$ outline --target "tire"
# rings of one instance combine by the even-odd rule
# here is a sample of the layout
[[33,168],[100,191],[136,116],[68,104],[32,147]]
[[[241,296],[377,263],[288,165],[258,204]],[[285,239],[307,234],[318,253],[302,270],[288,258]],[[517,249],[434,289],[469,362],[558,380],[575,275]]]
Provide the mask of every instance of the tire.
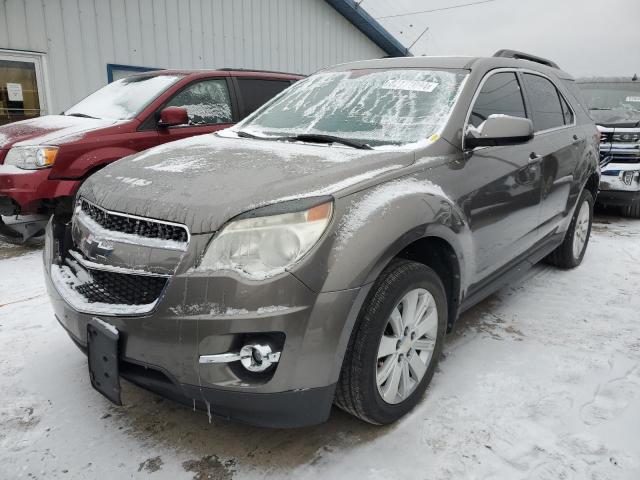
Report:
[[[434,374],[442,349],[447,323],[447,297],[441,280],[433,270],[420,263],[404,260],[398,260],[391,263],[382,273],[373,286],[355,324],[343,363],[335,400],[338,407],[366,422],[379,425],[392,423],[413,409],[422,397]],[[398,314],[402,312],[409,318],[414,318],[414,324],[402,321],[402,335],[397,335],[393,326],[399,324]],[[420,310],[427,306],[424,315],[411,315],[412,310],[409,306],[415,297]],[[397,351],[384,357],[379,356],[381,350],[389,346]],[[397,394],[393,396],[393,386],[399,370],[401,379],[397,384]],[[385,371],[390,371],[386,381],[380,387],[377,380],[384,377]],[[413,326],[419,337],[411,336]],[[429,334],[420,335],[430,325]],[[383,392],[387,392],[387,399],[383,398]]]
[[627,217],[634,218],[640,218],[640,202],[635,202],[637,203],[622,208],[622,214]]
[[[546,258],[545,262],[561,268],[570,269],[579,266],[582,262],[588,246],[592,226],[594,201],[592,194],[586,188],[582,193],[579,201],[576,207],[571,223],[566,233],[563,243]],[[578,249],[574,248],[575,242],[579,242],[582,238],[581,245]],[[584,216],[588,213],[588,217]]]

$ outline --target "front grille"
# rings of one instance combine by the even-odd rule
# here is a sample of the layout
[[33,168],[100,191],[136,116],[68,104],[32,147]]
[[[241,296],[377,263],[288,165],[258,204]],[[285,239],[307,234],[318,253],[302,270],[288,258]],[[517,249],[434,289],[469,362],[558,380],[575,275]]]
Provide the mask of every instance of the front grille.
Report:
[[188,242],[188,233],[185,227],[160,222],[148,219],[143,219],[122,215],[112,213],[94,205],[81,198],[81,210],[102,227],[107,230],[148,238],[184,242]]
[[89,270],[91,281],[75,286],[75,290],[82,295],[90,303],[99,303],[125,305],[147,305],[156,301],[162,293],[167,281],[165,277],[158,277],[117,273],[97,270]]
[[612,142],[613,132],[601,132],[601,142],[604,143],[610,143]]
[[636,143],[640,141],[640,132],[622,132],[620,133],[613,133],[611,141],[615,143]]

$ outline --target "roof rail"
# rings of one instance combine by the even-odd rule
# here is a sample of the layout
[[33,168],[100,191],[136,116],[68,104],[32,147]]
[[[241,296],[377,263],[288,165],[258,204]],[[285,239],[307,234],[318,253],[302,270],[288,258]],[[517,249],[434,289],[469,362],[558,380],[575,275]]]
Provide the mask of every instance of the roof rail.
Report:
[[305,75],[296,73],[277,71],[269,70],[251,69],[243,68],[223,67],[216,70],[223,71],[232,71],[245,72],[268,73],[288,75],[303,76],[307,76]]
[[560,67],[554,62],[550,60],[540,57],[522,52],[517,51],[513,50],[503,49],[496,52],[492,57],[497,57],[519,59],[526,60],[542,64],[556,69],[560,69]]

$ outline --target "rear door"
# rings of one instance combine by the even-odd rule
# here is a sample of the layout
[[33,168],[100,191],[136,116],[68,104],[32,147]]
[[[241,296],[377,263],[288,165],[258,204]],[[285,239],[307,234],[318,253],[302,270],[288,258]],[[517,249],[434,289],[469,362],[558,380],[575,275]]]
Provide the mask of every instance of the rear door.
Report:
[[283,79],[273,79],[242,77],[232,77],[235,84],[238,97],[238,104],[241,120],[255,111],[265,103],[293,84],[291,80]]
[[[476,186],[461,202],[473,233],[474,249],[476,253],[476,281],[481,281],[508,264],[532,247],[536,242],[540,199],[540,164],[530,161],[531,141],[520,145],[491,147],[479,147],[466,151],[465,180]],[[480,85],[465,128],[477,127],[491,115],[500,114],[526,118],[527,114],[519,80],[515,71],[499,70],[488,74]]]
[[[189,83],[180,89],[148,117],[138,129],[141,150],[157,145],[193,136],[214,132],[232,126],[237,115],[230,90],[230,82],[226,77],[199,79]],[[157,123],[160,111],[169,106],[184,107],[188,114],[188,124],[169,127],[158,127]]]
[[584,153],[586,146],[586,137],[584,132],[576,126],[575,115],[569,104],[553,82],[548,77],[532,72],[522,72],[521,76],[527,102],[528,109],[536,131],[531,153],[532,161],[539,162],[541,175],[541,203],[539,219],[540,233],[544,237],[554,232],[562,220],[570,213],[570,195],[578,160]]

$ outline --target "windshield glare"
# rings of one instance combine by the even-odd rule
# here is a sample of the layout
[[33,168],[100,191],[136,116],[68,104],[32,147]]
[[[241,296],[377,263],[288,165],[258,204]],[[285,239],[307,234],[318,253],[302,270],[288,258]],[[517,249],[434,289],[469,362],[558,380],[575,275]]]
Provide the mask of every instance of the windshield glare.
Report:
[[374,146],[389,144],[400,145],[414,143],[427,139],[441,129],[447,121],[463,81],[467,72],[451,71],[393,69],[384,71],[376,70],[361,70],[342,72],[330,72],[317,74],[295,84],[243,123],[241,129],[257,135],[272,136],[292,136],[302,134],[329,135],[361,142]]
[[629,110],[640,111],[640,82],[634,83],[613,83],[609,84],[605,83],[581,84],[580,86],[591,110]]
[[136,115],[147,105],[170,86],[180,80],[181,76],[171,75],[137,75],[112,82],[89,96],[65,112],[65,115],[83,115],[103,119],[123,120],[132,118]]

